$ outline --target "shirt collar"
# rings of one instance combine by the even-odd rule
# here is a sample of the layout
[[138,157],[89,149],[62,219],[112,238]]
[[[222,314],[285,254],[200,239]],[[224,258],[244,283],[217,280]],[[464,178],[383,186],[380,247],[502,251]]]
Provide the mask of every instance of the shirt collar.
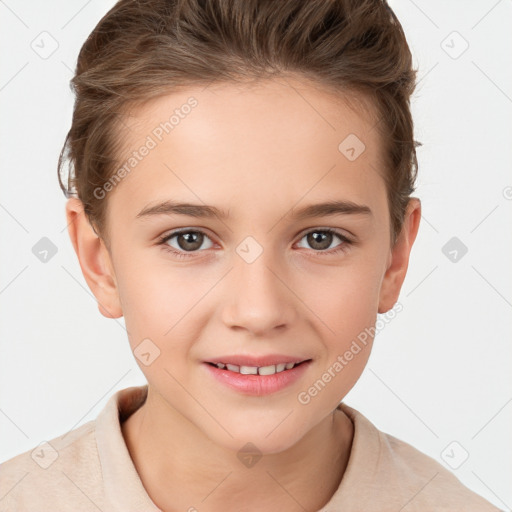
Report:
[[148,385],[129,387],[118,391],[111,397],[96,419],[96,439],[101,466],[106,497],[111,502],[112,510],[123,512],[161,512],[148,495],[136,470],[125,442],[121,429],[121,424],[125,419],[142,405],[147,397]]

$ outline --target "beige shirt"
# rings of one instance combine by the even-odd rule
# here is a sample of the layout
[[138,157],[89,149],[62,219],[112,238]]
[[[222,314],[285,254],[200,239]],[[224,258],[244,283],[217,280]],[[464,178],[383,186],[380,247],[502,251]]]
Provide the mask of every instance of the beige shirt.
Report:
[[[97,418],[63,435],[8,460],[0,465],[0,512],[57,512],[62,511],[85,512],[155,512],[159,511],[145,490],[134,466],[122,435],[120,424],[144,402],[148,391],[147,385],[123,389],[113,394]],[[467,488],[450,472],[437,462],[406,443],[380,431],[362,414],[342,403],[339,407],[350,417],[354,424],[354,436],[348,465],[339,487],[328,503],[319,512],[349,512],[473,511],[483,512],[500,510]],[[196,509],[200,512],[202,506],[198,503]]]

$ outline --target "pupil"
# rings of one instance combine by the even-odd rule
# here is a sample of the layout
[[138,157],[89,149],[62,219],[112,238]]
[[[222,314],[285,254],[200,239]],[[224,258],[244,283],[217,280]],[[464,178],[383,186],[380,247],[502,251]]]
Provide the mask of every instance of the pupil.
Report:
[[[332,233],[313,232],[308,235],[308,243],[313,247],[318,249],[323,250],[327,249],[331,243]],[[320,247],[315,247],[315,244],[320,244]],[[325,242],[327,239],[328,243],[326,245]],[[320,241],[317,240],[319,237]]]
[[[178,236],[178,243],[181,249],[188,251],[192,251],[199,248],[202,243],[202,234],[197,232],[189,232],[187,233],[183,233]],[[181,243],[182,240],[185,240],[185,244]],[[195,241],[193,240],[195,237]],[[192,239],[192,241],[189,240]]]

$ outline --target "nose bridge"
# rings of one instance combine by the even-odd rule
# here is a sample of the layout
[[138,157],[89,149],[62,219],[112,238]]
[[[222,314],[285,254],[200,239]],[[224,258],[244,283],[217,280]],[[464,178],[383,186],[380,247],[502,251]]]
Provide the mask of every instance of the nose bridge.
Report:
[[256,332],[264,332],[291,322],[294,310],[293,296],[283,282],[284,278],[280,276],[278,259],[274,258],[274,252],[269,248],[264,248],[249,236],[236,249],[233,260],[234,267],[229,278],[229,299],[224,306],[223,319],[231,327],[235,326]]

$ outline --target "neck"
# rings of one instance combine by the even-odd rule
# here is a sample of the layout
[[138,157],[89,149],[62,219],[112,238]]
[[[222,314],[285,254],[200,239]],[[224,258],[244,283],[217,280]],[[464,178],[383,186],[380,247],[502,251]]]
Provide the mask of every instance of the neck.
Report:
[[186,419],[175,416],[163,420],[165,408],[149,392],[146,402],[121,425],[123,435],[135,467],[146,490],[154,503],[163,511],[192,510],[196,508],[202,512],[227,512],[243,510],[248,512],[264,510],[271,512],[285,510],[290,511],[319,510],[327,503],[339,486],[348,462],[353,434],[353,422],[339,409],[334,410],[293,446],[283,452],[272,454],[265,454],[255,463],[242,464],[236,453],[215,444],[198,429],[192,428]]

